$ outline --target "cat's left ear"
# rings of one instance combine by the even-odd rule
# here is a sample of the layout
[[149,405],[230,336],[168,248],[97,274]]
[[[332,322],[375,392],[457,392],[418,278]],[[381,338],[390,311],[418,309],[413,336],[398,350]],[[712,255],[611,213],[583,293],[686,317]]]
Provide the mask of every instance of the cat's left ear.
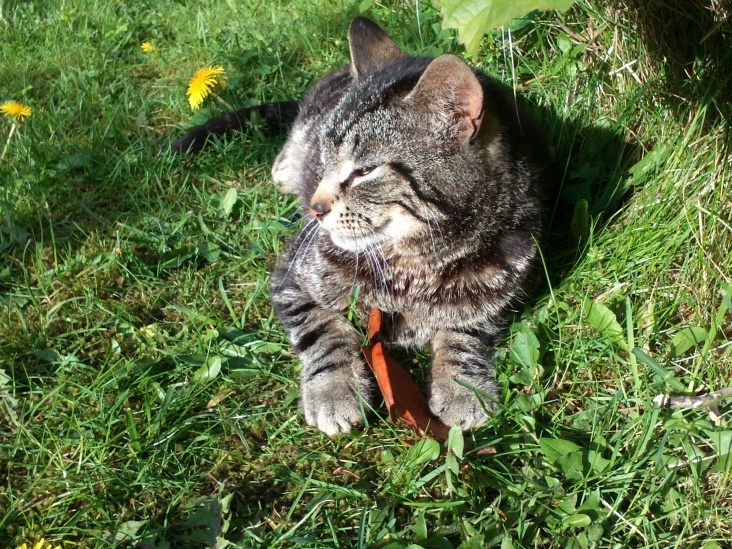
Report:
[[352,20],[349,29],[349,44],[354,74],[358,78],[364,74],[379,68],[391,61],[405,57],[405,55],[394,41],[379,25],[367,18],[359,16]]
[[461,142],[468,142],[478,134],[483,116],[483,89],[472,69],[458,57],[450,54],[444,54],[430,63],[414,88],[404,100],[430,115],[432,123],[445,128]]

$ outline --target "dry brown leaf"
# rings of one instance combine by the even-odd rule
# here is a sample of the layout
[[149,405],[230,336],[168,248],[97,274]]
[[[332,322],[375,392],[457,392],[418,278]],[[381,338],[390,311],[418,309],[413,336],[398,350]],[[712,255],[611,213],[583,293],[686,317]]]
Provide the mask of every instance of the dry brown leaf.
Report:
[[396,360],[387,353],[380,338],[381,322],[381,312],[372,308],[368,324],[368,334],[369,344],[361,348],[366,360],[374,374],[392,420],[401,422],[414,429],[422,436],[443,441],[447,439],[450,429],[431,413],[424,398],[415,382]]

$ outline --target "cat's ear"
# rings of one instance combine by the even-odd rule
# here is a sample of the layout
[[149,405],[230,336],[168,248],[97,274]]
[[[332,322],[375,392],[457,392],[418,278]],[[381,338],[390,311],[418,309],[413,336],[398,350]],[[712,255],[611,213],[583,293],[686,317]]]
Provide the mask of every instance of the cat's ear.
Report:
[[375,69],[379,68],[390,61],[406,56],[384,30],[371,20],[364,17],[356,17],[351,23],[349,29],[349,43],[353,70],[356,78]]
[[467,142],[476,136],[480,128],[483,115],[483,89],[472,69],[458,57],[450,54],[444,54],[430,63],[414,88],[405,99],[416,107],[429,114],[432,123],[444,127],[461,142]]

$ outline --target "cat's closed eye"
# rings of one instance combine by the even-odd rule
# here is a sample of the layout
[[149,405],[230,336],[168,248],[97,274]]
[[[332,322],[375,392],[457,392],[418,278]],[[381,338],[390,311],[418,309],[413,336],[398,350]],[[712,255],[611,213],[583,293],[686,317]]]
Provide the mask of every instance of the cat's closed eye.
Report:
[[349,180],[355,185],[363,182],[362,178],[366,177],[373,173],[379,166],[365,166],[367,167],[357,168],[352,171],[350,175]]
[[375,169],[375,166],[371,166],[369,167],[365,167],[356,169],[352,172],[354,176],[358,177],[362,177],[369,174],[370,173]]

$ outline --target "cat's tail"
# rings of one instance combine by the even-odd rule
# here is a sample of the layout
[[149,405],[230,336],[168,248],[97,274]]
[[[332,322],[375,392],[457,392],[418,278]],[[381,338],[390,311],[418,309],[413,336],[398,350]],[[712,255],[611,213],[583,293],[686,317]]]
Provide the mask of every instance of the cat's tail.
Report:
[[205,123],[192,129],[172,143],[171,148],[175,153],[194,155],[204,147],[210,137],[227,135],[235,131],[240,131],[250,124],[254,117],[258,117],[274,132],[279,132],[289,127],[298,115],[299,105],[297,101],[284,101],[249,107],[210,119]]

